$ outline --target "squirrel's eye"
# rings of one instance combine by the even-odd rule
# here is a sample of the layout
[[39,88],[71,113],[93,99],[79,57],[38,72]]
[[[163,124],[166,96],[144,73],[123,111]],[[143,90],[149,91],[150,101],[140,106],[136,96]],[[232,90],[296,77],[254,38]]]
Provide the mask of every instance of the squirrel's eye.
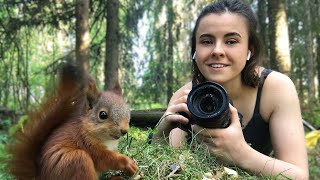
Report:
[[101,111],[99,114],[99,118],[103,120],[107,119],[108,117],[108,115],[106,111]]

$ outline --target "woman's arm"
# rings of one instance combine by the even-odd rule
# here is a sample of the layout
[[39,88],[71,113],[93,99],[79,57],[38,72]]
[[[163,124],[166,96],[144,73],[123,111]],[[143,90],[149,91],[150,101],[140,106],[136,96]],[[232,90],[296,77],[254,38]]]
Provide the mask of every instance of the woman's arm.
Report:
[[[295,179],[308,179],[309,174],[308,169],[307,150],[306,152],[304,133],[300,107],[298,96],[294,85],[290,78],[278,72],[272,72],[266,80],[264,89],[265,93],[261,100],[264,106],[270,105],[271,113],[269,121],[270,134],[274,152],[275,160],[268,157],[262,157],[260,154],[257,158],[261,157],[262,161],[254,162],[250,167],[244,164],[242,165],[251,171],[265,175],[271,174],[274,175],[282,174]],[[255,167],[259,163],[260,170]]]
[[304,133],[298,97],[294,86],[291,80],[286,76],[282,74],[274,72],[269,75],[265,82],[263,90],[263,96],[261,100],[262,105],[260,111],[269,111],[270,116],[269,120],[270,134],[275,156],[274,158],[267,156],[253,149],[245,142],[237,114],[237,110],[230,105],[231,117],[231,125],[225,129],[204,129],[198,126],[192,126],[195,133],[200,132],[197,137],[198,141],[202,141],[209,149],[212,154],[225,163],[234,165],[256,174],[265,176],[288,177],[294,179],[308,179],[309,175],[308,169],[307,152],[305,146]]

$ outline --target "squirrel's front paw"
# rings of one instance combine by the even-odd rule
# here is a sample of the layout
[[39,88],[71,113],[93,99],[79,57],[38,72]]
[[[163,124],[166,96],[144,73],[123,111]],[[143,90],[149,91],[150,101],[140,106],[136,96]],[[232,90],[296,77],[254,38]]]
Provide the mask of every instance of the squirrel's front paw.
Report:
[[122,161],[123,164],[122,169],[124,172],[125,173],[130,176],[133,176],[136,172],[138,170],[138,166],[136,165],[135,161],[134,161],[128,157],[127,156],[123,156]]

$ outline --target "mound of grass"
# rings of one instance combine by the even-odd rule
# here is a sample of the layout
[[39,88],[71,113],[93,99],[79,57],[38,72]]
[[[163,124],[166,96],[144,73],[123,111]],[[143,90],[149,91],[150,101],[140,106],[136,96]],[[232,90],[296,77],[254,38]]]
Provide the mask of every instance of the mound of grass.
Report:
[[[119,152],[120,152],[134,159],[139,167],[138,173],[130,179],[143,179],[147,180],[152,179],[222,179],[258,179],[258,177],[249,175],[249,174],[235,167],[225,167],[220,164],[201,146],[195,143],[192,143],[181,148],[174,148],[162,143],[154,143],[148,144],[147,141],[148,135],[152,130],[143,130],[136,128],[131,128],[128,136],[122,139],[119,146]],[[109,172],[102,175],[100,179],[107,179],[115,175],[122,175],[121,172]]]

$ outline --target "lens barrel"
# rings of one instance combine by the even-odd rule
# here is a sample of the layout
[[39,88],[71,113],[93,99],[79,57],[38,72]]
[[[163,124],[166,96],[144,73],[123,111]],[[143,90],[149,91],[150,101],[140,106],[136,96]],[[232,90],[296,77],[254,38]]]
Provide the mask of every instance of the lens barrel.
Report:
[[188,96],[187,105],[190,112],[192,116],[190,120],[192,124],[197,124],[200,126],[207,128],[227,128],[230,124],[229,99],[226,91],[220,84],[212,82],[204,82],[192,88]]

